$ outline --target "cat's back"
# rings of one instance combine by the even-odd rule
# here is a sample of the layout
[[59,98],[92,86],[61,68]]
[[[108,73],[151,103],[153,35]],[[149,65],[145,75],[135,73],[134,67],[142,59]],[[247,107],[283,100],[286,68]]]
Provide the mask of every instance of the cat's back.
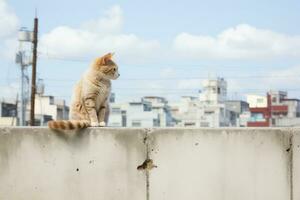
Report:
[[82,97],[82,84],[83,80],[82,79],[84,78],[82,78],[76,83],[75,84],[73,89],[72,100],[73,104],[75,102],[81,101],[80,100]]

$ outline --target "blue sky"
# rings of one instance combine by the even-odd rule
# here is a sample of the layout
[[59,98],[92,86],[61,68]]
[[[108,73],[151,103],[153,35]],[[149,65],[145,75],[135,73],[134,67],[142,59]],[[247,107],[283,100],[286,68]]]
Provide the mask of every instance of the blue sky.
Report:
[[244,94],[251,93],[263,94],[270,89],[284,89],[288,91],[290,97],[300,97],[300,28],[297,24],[299,19],[300,1],[272,1],[268,0],[256,1],[245,0],[233,1],[198,1],[194,0],[178,1],[77,1],[34,1],[0,0],[0,56],[0,97],[5,98],[15,98],[18,87],[19,67],[14,63],[13,56],[17,49],[16,34],[20,26],[32,27],[36,7],[40,23],[39,44],[38,77],[44,79],[46,84],[46,94],[69,100],[72,92],[72,87],[88,66],[92,59],[110,51],[115,52],[115,58],[120,68],[121,78],[113,83],[113,89],[117,96],[117,101],[125,101],[138,98],[144,95],[159,95],[175,101],[182,95],[197,95],[197,91],[201,88],[201,82],[203,78],[219,76],[225,77],[228,82],[229,98],[244,98]]

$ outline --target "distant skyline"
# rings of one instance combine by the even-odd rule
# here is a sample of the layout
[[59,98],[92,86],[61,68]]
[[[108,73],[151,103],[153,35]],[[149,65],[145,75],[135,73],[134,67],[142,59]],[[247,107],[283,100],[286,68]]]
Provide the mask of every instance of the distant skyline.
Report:
[[273,1],[269,0],[255,1],[246,0],[224,1],[199,1],[195,0],[179,1],[161,1],[155,0],[150,2],[140,1],[82,1],[76,2],[68,0],[39,1],[35,0],[22,1],[12,0],[0,0],[0,98],[15,98],[18,91],[20,69],[14,62],[14,55],[18,50],[17,32],[20,27],[32,28],[36,8],[39,19],[38,77],[45,80],[46,89],[45,94],[69,100],[72,92],[72,87],[94,58],[108,52],[115,52],[115,59],[119,66],[121,75],[120,79],[113,82],[113,90],[116,94],[117,101],[126,101],[136,99],[145,95],[152,95],[163,96],[170,100],[176,100],[183,95],[198,95],[197,91],[201,89],[201,80],[210,77],[224,77],[228,82],[229,98],[244,98],[244,94],[250,93],[263,94],[271,89],[276,90],[280,89],[288,91],[290,97],[300,98],[300,28],[297,24],[300,17],[300,1]]

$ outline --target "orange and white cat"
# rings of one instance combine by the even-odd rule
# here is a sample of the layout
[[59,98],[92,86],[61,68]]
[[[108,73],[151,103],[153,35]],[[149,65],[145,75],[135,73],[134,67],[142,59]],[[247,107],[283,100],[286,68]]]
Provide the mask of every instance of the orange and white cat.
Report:
[[91,66],[75,86],[70,109],[70,120],[68,121],[63,120],[57,121],[52,121],[48,122],[49,128],[54,129],[76,129],[85,128],[90,126],[95,127],[99,126],[104,127],[108,121],[109,109],[109,99],[111,88],[111,80],[117,79],[120,75],[118,71],[118,67],[112,59],[113,53],[110,53],[98,58],[93,62]]

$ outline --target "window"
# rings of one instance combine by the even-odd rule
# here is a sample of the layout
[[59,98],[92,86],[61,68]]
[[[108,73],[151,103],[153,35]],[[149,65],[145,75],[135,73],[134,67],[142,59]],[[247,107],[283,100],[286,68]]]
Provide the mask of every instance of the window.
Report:
[[127,126],[127,122],[126,111],[123,111],[121,112],[122,116],[122,127],[126,127]]
[[158,119],[153,119],[153,126],[155,127],[159,127],[160,125],[160,120]]
[[201,122],[200,125],[202,127],[209,127],[210,126],[209,122]]
[[251,117],[250,121],[254,122],[261,121],[265,121],[265,119],[263,113],[251,113]]
[[54,97],[50,96],[49,99],[49,103],[50,105],[54,105]]
[[224,108],[220,108],[220,114],[224,116],[225,115],[225,111]]
[[273,97],[272,100],[273,103],[276,103],[277,102],[277,98],[275,97]]
[[112,123],[112,127],[120,127],[121,125],[121,124],[117,122],[113,122],[115,123]]
[[143,108],[145,112],[150,111],[152,110],[151,105],[144,104],[143,107]]
[[280,102],[281,104],[284,98],[284,95],[280,95],[279,103]]
[[141,127],[141,121],[139,121],[135,120],[137,121],[132,121],[132,127]]
[[220,87],[217,88],[218,94],[222,93],[221,92],[221,91]]
[[112,108],[112,113],[116,114],[121,113],[121,109],[119,108]]
[[215,94],[216,92],[216,88],[212,88],[213,93]]
[[205,102],[208,104],[212,104],[212,101],[208,100]]
[[195,122],[188,122],[184,123],[184,126],[187,127],[195,126]]

